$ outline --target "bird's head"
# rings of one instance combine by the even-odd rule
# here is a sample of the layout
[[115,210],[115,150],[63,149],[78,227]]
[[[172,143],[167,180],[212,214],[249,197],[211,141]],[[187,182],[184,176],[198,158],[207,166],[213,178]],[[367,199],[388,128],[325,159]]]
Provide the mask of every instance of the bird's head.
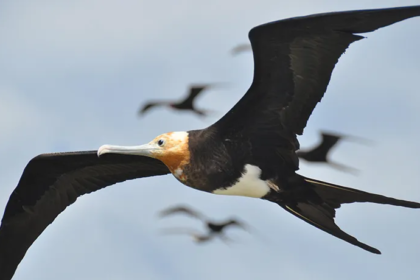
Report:
[[183,166],[189,163],[190,155],[188,144],[188,132],[170,132],[159,135],[149,143],[137,146],[125,146],[103,145],[98,150],[98,156],[108,153],[132,155],[151,157],[162,161],[174,175],[181,172]]

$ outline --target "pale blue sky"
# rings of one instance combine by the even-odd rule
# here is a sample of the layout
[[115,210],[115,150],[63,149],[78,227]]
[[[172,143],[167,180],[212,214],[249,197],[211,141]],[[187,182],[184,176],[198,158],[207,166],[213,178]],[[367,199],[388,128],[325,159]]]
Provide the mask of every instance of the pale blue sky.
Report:
[[[133,145],[143,143],[166,131],[195,129],[209,125],[220,117],[244,94],[252,79],[252,56],[249,52],[231,58],[230,49],[240,43],[248,42],[247,33],[253,26],[278,19],[330,11],[420,4],[419,0],[287,1],[282,0],[236,1],[221,0],[205,1],[78,0],[73,1],[41,0],[3,1],[0,5],[0,208],[4,207],[27,162],[38,153],[96,149],[103,144]],[[138,279],[343,279],[418,279],[420,253],[420,211],[373,204],[353,204],[338,210],[338,225],[360,240],[381,250],[383,255],[374,255],[333,237],[301,221],[274,204],[256,199],[211,195],[187,188],[170,176],[121,183],[82,198],[58,217],[29,250],[13,279],[79,280]],[[414,18],[366,35],[368,39],[354,43],[338,63],[324,99],[316,108],[301,139],[302,147],[308,147],[318,142],[318,130],[324,129],[362,136],[377,142],[372,148],[344,141],[332,155],[334,159],[363,170],[357,177],[324,167],[302,164],[300,173],[306,176],[403,199],[420,201],[420,164],[416,152],[420,138],[419,56],[420,42],[420,18]],[[160,221],[156,219],[157,211],[178,203],[187,203],[216,219],[237,215],[259,230],[264,239],[233,230],[229,234],[239,240],[231,248],[219,241],[200,247],[184,236],[158,236],[159,229],[175,225],[191,226],[200,229],[200,223],[181,217]],[[198,99],[198,106],[217,110],[218,114],[203,121],[188,114],[178,114],[165,110],[155,110],[142,119],[137,118],[136,113],[141,103],[150,98],[177,98],[185,94],[188,83],[229,82],[230,88],[210,91]]]

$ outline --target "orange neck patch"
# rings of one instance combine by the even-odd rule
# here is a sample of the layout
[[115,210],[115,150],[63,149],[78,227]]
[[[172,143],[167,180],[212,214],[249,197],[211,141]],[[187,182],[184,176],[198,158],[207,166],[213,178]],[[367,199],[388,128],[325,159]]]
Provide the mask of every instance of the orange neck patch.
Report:
[[156,158],[163,162],[169,169],[174,174],[177,169],[181,169],[182,170],[185,165],[189,163],[190,159],[190,154],[187,146],[187,148],[185,149],[176,149],[176,151],[171,150],[164,154],[157,157]]
[[188,145],[188,135],[182,138],[172,137],[172,133],[168,133],[164,136],[166,136],[168,140],[168,145],[163,153],[157,154],[154,157],[158,159],[164,163],[168,168],[171,172],[173,174],[178,178],[182,180],[186,179],[182,171],[185,165],[189,164],[190,160],[190,153]]

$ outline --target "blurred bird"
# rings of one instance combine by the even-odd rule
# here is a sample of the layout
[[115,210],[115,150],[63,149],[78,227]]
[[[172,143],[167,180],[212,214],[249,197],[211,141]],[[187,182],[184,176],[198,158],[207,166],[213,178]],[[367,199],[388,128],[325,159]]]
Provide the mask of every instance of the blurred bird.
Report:
[[236,55],[243,52],[248,51],[252,51],[252,48],[250,44],[241,44],[239,45],[238,45],[231,50],[231,54],[234,55]]
[[166,217],[166,216],[174,214],[179,213],[187,214],[188,216],[196,218],[202,221],[206,225],[210,232],[208,233],[213,234],[221,234],[225,228],[229,226],[233,226],[233,225],[241,228],[249,232],[249,228],[242,222],[240,222],[236,219],[231,219],[226,221],[222,223],[215,223],[196,211],[195,211],[183,206],[179,206],[177,207],[170,208],[165,210],[160,213],[160,217]]
[[360,138],[348,135],[338,134],[329,133],[324,131],[320,133],[322,137],[322,141],[315,147],[310,150],[300,150],[296,152],[297,156],[301,159],[308,161],[308,162],[325,163],[339,170],[354,173],[358,172],[359,170],[352,167],[347,166],[340,163],[332,162],[328,157],[331,150],[341,139],[352,140],[352,139],[357,141],[366,143],[371,141]]
[[214,234],[216,233],[210,231],[206,234],[203,234],[198,232],[191,229],[183,228],[172,228],[170,229],[164,229],[160,231],[163,234],[186,234],[190,236],[191,236],[192,240],[197,243],[205,243],[210,241],[217,237],[218,237],[224,242],[227,244],[233,241],[225,235],[223,234]]
[[201,85],[194,85],[190,86],[188,96],[184,99],[178,102],[164,101],[154,101],[147,103],[140,109],[139,114],[142,115],[149,110],[154,107],[161,106],[168,106],[173,109],[178,110],[189,110],[195,113],[200,116],[205,116],[211,111],[207,110],[199,109],[195,108],[194,102],[197,97],[205,90],[215,86],[215,84],[203,84]]
[[161,233],[166,234],[186,234],[191,236],[193,240],[197,243],[203,243],[207,242],[211,240],[216,236],[210,233],[206,235],[190,229],[178,228],[173,228],[171,229],[167,229],[161,230]]

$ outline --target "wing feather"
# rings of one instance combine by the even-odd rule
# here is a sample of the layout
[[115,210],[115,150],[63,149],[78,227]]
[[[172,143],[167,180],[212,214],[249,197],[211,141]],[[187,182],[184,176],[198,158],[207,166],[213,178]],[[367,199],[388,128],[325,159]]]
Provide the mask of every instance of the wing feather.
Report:
[[192,108],[195,98],[200,94],[211,85],[194,85],[189,88],[189,92],[187,97],[178,104],[179,107],[183,107]]
[[167,105],[170,103],[163,101],[152,101],[143,105],[138,112],[139,115],[143,115],[144,114],[148,111],[150,111],[150,109],[165,105]]
[[0,280],[11,279],[17,267],[32,244],[56,217],[81,196],[98,190],[113,184],[127,180],[167,174],[171,171],[160,161],[146,157],[109,154],[97,157],[96,151],[83,152],[64,153],[54,154],[43,154],[32,159],[27,165],[17,186],[11,195],[6,207],[0,228]]
[[350,44],[363,38],[355,33],[370,32],[402,20],[420,15],[420,6],[370,10],[350,11],[320,14],[277,21],[255,27],[249,33],[254,59],[254,75],[252,83],[247,92],[230,111],[208,129],[214,137],[219,137],[228,150],[232,146],[241,144],[244,152],[242,165],[250,162],[262,168],[262,177],[267,178],[289,174],[298,169],[298,159],[295,152],[300,148],[296,136],[302,134],[309,118],[317,103],[321,101],[330,80],[332,72],[338,60]]
[[249,33],[254,59],[254,77],[250,88],[240,101],[223,117],[213,125],[221,133],[227,133],[232,129],[242,131],[241,135],[253,132],[244,128],[261,126],[274,127],[280,126],[267,122],[276,122],[281,123],[282,129],[292,134],[302,134],[309,117],[316,105],[322,98],[327,88],[333,70],[338,60],[350,44],[363,38],[355,33],[370,32],[408,18],[420,15],[420,6],[327,13],[287,19],[264,24],[253,28]]
[[160,214],[161,217],[166,217],[164,216],[172,215],[178,213],[182,213],[194,218],[204,221],[207,219],[201,214],[197,211],[195,211],[187,207],[183,206],[176,206],[178,207],[173,207],[163,210]]

